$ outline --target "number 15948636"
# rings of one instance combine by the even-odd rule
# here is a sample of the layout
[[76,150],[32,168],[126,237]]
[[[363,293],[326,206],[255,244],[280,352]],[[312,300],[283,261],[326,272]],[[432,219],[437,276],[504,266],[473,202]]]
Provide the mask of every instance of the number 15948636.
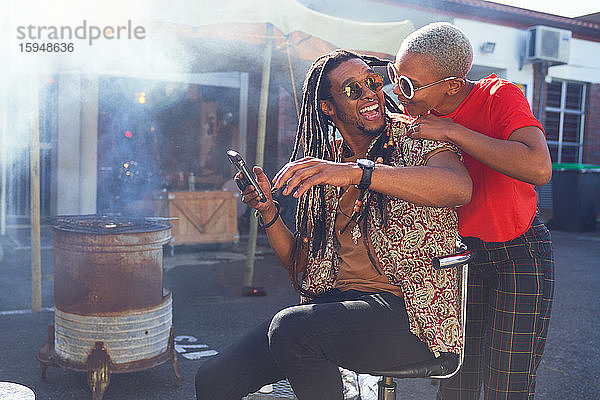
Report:
[[40,43],[34,42],[32,43],[19,43],[19,48],[21,52],[28,52],[26,53],[35,52],[45,52],[49,53],[56,52],[54,53],[69,52],[74,52],[74,43],[54,43],[46,42]]

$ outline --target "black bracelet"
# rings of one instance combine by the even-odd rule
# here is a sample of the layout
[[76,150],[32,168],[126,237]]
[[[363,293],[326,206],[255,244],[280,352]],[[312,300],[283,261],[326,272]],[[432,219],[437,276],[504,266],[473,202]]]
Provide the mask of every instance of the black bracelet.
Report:
[[271,221],[266,224],[264,224],[261,216],[257,209],[255,212],[255,216],[257,217],[258,221],[258,225],[266,229],[270,227],[276,222],[280,215],[280,206],[279,202],[274,200],[273,202],[276,207],[277,211],[276,214]]

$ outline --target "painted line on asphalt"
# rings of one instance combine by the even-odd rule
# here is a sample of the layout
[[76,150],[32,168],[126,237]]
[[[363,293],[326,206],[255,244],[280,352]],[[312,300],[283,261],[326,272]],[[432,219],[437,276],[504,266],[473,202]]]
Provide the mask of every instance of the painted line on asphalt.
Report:
[[195,337],[190,335],[179,335],[174,338],[175,344],[175,349],[177,353],[186,358],[192,360],[197,360],[206,357],[210,357],[218,354],[218,352],[214,350],[208,350],[196,351],[199,349],[206,349],[210,346],[203,344],[195,343],[199,340]]
[[596,241],[600,241],[600,237],[598,236],[579,236],[575,238],[578,240],[585,240]]
[[[0,311],[0,316],[13,315],[15,315],[30,314],[34,312],[30,309],[24,309],[22,310],[16,310]],[[39,311],[44,312],[54,312],[54,307],[44,307]]]
[[178,353],[182,356],[188,359],[195,360],[197,360],[206,357],[210,357],[218,354],[218,352],[214,350],[206,350],[206,351],[187,353]]

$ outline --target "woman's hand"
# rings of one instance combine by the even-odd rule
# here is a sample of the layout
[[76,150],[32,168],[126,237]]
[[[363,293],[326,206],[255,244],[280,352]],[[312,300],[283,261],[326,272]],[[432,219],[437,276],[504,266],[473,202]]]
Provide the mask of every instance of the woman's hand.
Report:
[[455,123],[449,118],[443,118],[430,114],[419,117],[407,128],[407,135],[413,139],[427,139],[447,142],[451,142],[451,134],[454,130],[462,128],[461,126]]

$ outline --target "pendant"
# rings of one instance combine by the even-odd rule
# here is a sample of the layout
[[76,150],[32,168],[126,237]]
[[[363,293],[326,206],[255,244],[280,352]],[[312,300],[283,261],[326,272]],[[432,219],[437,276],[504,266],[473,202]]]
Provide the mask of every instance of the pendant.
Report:
[[361,232],[359,227],[357,223],[352,230],[352,238],[356,246],[358,243],[358,239],[362,237]]

